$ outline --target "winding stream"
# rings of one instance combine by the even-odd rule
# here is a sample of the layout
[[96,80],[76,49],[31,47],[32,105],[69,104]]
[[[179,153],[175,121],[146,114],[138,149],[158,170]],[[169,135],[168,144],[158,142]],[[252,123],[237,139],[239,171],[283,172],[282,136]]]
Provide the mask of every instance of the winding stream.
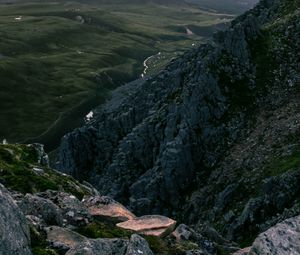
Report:
[[148,57],[148,58],[145,59],[143,63],[144,69],[143,73],[141,75],[142,78],[145,77],[146,73],[147,75],[147,69],[148,71],[149,67],[147,63],[148,61],[157,56],[161,55],[161,52],[158,52],[158,53]]

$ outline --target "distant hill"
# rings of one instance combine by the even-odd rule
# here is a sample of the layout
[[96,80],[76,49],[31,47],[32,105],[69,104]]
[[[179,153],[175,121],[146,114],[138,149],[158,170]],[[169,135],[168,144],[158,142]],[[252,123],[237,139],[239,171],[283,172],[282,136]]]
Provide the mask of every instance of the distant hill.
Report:
[[[101,4],[139,4],[152,3],[165,5],[174,4],[178,5],[195,4],[201,7],[220,11],[224,11],[234,13],[240,13],[244,11],[253,7],[259,0],[78,0],[74,2]],[[43,0],[36,0],[32,1],[28,0],[0,0],[0,3],[4,3],[37,2],[48,2]],[[55,2],[60,2],[59,0]]]
[[257,3],[258,3],[258,0],[184,0],[188,3],[191,3],[196,4],[202,7],[204,7],[210,9],[220,10],[228,12],[237,13],[243,12],[251,8]]

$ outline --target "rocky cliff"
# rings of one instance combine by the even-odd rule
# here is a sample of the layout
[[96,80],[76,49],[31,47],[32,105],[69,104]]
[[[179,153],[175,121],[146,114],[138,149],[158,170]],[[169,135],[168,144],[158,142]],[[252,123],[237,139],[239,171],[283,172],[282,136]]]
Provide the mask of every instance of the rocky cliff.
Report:
[[300,152],[299,138],[300,116],[299,99],[300,21],[299,0],[262,0],[255,8],[234,20],[228,30],[216,34],[213,41],[190,51],[172,62],[156,76],[135,81],[116,90],[109,102],[95,110],[95,117],[91,123],[64,136],[61,143],[58,166],[60,170],[73,176],[81,181],[86,180],[90,182],[103,194],[109,195],[128,206],[137,214],[158,213],[174,217],[183,222],[202,228],[205,221],[211,224],[229,239],[243,243],[249,243],[255,235],[282,220],[299,214]]

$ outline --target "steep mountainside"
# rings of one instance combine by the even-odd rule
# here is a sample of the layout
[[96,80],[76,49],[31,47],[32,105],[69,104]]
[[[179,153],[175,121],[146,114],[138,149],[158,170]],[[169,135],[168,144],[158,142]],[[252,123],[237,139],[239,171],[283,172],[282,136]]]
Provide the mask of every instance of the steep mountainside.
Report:
[[299,86],[300,38],[300,4],[298,0],[263,0],[254,9],[235,19],[227,31],[216,34],[214,41],[188,52],[172,62],[156,76],[138,80],[122,87],[115,91],[111,100],[102,107],[95,110],[95,116],[90,124],[74,131],[62,138],[58,166],[60,170],[82,180],[89,180],[102,194],[109,195],[128,206],[137,214],[158,213],[174,217],[182,222],[193,224],[201,230],[204,222],[211,224],[230,239],[245,244],[249,243],[257,233],[266,229],[285,218],[300,214],[299,196],[300,192],[300,146],[299,142],[300,128]]

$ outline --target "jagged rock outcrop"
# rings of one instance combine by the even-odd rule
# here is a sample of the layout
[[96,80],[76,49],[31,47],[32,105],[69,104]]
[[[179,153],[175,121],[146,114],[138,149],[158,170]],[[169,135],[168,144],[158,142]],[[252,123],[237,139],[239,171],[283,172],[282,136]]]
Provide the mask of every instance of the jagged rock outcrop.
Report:
[[49,166],[49,158],[47,154],[44,150],[44,145],[36,143],[31,145],[32,146],[33,146],[37,153],[37,159],[38,163],[44,166]]
[[[271,177],[265,180],[262,185],[261,196],[257,197],[254,197],[249,200],[240,216],[232,223],[229,229],[229,238],[234,240],[234,235],[236,234],[240,235],[244,232],[242,235],[247,235],[247,226],[252,225],[252,226],[257,225],[264,219],[264,215],[269,211],[281,212],[292,204],[295,198],[299,194],[300,176],[300,170],[296,169],[296,170],[289,172],[283,174],[275,177]],[[296,214],[300,212],[299,210]],[[254,230],[252,227],[252,231]]]
[[[224,71],[232,82],[243,82],[244,88],[246,92],[254,86],[252,80],[254,69],[251,64],[248,41],[253,40],[258,36],[259,28],[255,18],[249,18],[234,26],[227,32],[218,36],[214,45],[206,45],[196,50],[191,51],[172,63],[156,77],[137,81],[118,90],[114,94],[130,91],[130,95],[123,99],[115,97],[99,111],[94,125],[81,128],[63,138],[61,146],[59,164],[61,171],[68,173],[82,180],[89,176],[89,180],[105,194],[111,195],[118,200],[128,203],[140,214],[150,211],[154,213],[168,213],[182,204],[184,195],[195,183],[196,176],[207,168],[213,167],[220,159],[228,144],[232,143],[237,135],[239,126],[244,124],[242,112],[234,116],[226,122],[222,121],[229,109],[228,97],[235,92],[235,88],[221,81]],[[224,65],[218,63],[225,58],[231,63]]]
[[114,91],[111,100],[95,111],[94,120],[88,125],[73,131],[62,139],[58,164],[60,170],[82,180],[87,180],[97,187],[101,194],[109,195],[118,201],[131,208],[136,215],[157,214],[168,215],[188,224],[195,224],[196,228],[204,222],[217,226],[218,230],[232,240],[241,242],[249,237],[253,238],[260,232],[282,220],[299,214],[298,205],[298,170],[300,126],[299,121],[300,108],[299,81],[300,44],[299,1],[275,0],[262,0],[255,8],[234,20],[228,30],[215,35],[213,42],[192,50],[170,63],[165,69],[155,76],[135,81]]
[[27,225],[25,217],[12,198],[7,190],[0,184],[0,238],[0,254],[19,255],[19,254],[26,255],[31,255],[30,244],[30,240],[29,229]]

